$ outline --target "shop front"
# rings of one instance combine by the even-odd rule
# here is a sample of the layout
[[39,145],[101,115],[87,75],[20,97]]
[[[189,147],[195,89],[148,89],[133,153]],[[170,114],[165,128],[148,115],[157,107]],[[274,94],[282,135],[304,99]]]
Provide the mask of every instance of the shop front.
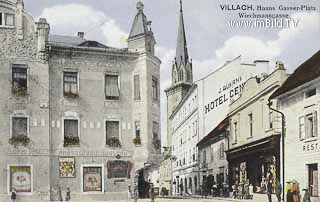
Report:
[[227,159],[229,163],[229,186],[236,184],[244,184],[248,183],[253,185],[255,193],[264,193],[266,190],[266,179],[272,179],[273,184],[273,188],[275,189],[276,183],[280,178],[280,155],[279,149],[280,137],[275,135],[262,139],[256,141],[242,146],[231,149],[227,151]]

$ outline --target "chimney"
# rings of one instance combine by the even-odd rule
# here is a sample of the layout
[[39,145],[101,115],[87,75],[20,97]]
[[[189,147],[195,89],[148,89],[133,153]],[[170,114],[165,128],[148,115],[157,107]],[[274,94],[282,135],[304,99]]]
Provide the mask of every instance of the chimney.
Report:
[[84,32],[78,32],[77,35],[78,37],[83,39],[84,37]]

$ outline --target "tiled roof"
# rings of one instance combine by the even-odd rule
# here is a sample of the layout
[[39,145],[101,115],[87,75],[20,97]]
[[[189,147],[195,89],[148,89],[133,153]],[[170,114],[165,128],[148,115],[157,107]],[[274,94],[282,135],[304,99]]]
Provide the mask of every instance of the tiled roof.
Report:
[[291,76],[284,82],[282,86],[275,91],[270,97],[270,99],[276,98],[277,97],[287,92],[319,77],[320,77],[320,50],[316,53],[297,68]]

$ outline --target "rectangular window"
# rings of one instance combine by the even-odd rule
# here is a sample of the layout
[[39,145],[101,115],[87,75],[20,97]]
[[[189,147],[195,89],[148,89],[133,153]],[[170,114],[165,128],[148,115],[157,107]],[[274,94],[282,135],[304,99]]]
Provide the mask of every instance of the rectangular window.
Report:
[[78,73],[76,72],[63,72],[63,93],[65,97],[74,98],[74,97],[78,97]]
[[316,88],[315,88],[313,89],[312,89],[308,91],[305,93],[305,97],[308,98],[313,96],[316,95]]
[[249,122],[249,137],[252,137],[253,135],[253,116],[251,112],[248,116]]
[[73,146],[78,145],[80,144],[79,137],[78,129],[79,125],[78,120],[74,119],[65,119],[64,122],[64,146]]
[[134,75],[134,99],[136,100],[140,100],[140,79],[139,75]]
[[105,98],[109,100],[119,100],[120,94],[119,80],[119,76],[117,75],[107,75],[109,74],[105,75]]
[[3,20],[3,13],[0,13],[0,26],[4,25],[3,24],[2,22]]
[[28,118],[26,117],[12,117],[12,136],[13,138],[26,137],[28,136]]
[[224,158],[224,143],[221,143],[220,146],[220,158]]
[[236,143],[237,143],[238,129],[237,122],[234,122],[234,131],[233,142]]
[[214,160],[214,149],[211,145],[210,149],[212,150],[210,151],[211,157],[211,162],[215,161]]
[[269,128],[272,129],[273,127],[273,111],[270,110],[269,113]]
[[308,138],[317,137],[317,113],[315,110],[314,112],[305,116],[306,132],[306,137]]
[[305,131],[305,118],[306,117],[302,116],[300,117],[299,118],[299,134],[300,140],[304,140],[306,138]]
[[156,77],[152,77],[152,98],[154,101],[158,101],[159,100],[158,89],[159,88],[158,83],[158,79]]
[[153,138],[154,140],[158,140],[159,138],[158,134],[159,132],[159,124],[157,122],[153,122]]
[[140,121],[136,121],[135,124],[135,134],[136,138],[140,138]]
[[27,92],[27,66],[23,64],[13,64],[12,67],[12,89],[13,93],[20,95],[25,95]]
[[6,13],[5,15],[4,13],[5,25],[8,26],[14,26],[14,14]]
[[106,121],[106,138],[108,139],[112,138],[116,138],[119,139],[119,132],[120,130],[119,125],[119,121]]

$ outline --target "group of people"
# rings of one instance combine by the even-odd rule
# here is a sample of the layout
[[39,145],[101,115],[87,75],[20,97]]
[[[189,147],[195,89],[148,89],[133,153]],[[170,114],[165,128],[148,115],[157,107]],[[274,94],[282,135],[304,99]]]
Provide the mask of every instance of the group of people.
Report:
[[250,185],[248,180],[244,183],[234,184],[232,187],[233,194],[233,198],[238,199],[253,199],[253,186],[251,183]]
[[[57,193],[58,199],[59,202],[62,202],[63,200],[61,187],[59,185]],[[68,187],[66,192],[65,201],[69,202],[71,199],[71,192],[69,187]]]

